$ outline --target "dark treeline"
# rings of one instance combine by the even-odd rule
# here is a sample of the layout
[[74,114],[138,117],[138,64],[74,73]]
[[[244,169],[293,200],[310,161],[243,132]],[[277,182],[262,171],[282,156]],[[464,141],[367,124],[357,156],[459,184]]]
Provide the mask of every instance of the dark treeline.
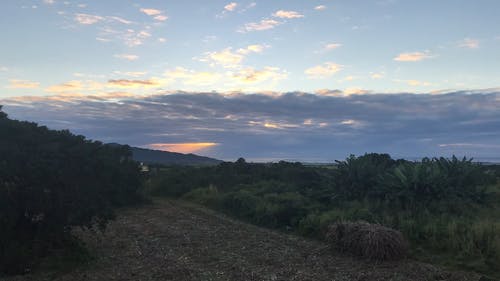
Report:
[[34,123],[11,120],[0,108],[0,272],[9,273],[21,273],[30,269],[43,257],[49,254],[54,250],[66,247],[75,242],[70,232],[73,227],[104,227],[107,221],[113,217],[113,207],[135,203],[142,199],[137,190],[143,182],[137,163],[132,160],[129,147],[115,145],[111,146],[95,141],[86,140],[83,136],[74,135],[67,130],[59,131],[50,130]]
[[247,163],[244,159],[211,167],[160,167],[153,170],[147,185],[150,194],[180,198],[207,206],[259,225],[295,232],[302,235],[321,239],[327,226],[335,222],[364,221],[381,224],[401,231],[411,243],[414,256],[428,261],[444,263],[490,273],[500,270],[500,228],[498,206],[499,200],[498,169],[474,163],[471,159],[425,158],[417,162],[392,159],[389,155],[372,153],[357,157],[353,156],[328,167],[311,167],[296,163],[283,162],[266,164]]

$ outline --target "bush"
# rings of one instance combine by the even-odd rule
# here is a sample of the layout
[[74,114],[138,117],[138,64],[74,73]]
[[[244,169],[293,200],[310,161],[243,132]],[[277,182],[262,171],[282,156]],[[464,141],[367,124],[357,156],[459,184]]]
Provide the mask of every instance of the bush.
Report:
[[[469,267],[486,273],[497,272],[500,258],[500,227],[499,223],[500,183],[492,184],[500,170],[497,165],[483,166],[464,158],[425,158],[420,161],[393,160],[389,155],[372,153],[359,156],[351,156],[335,165],[323,166],[305,166],[298,163],[283,162],[268,164],[247,163],[241,159],[235,163],[226,162],[215,167],[175,168],[169,167],[156,176],[165,180],[156,186],[157,194],[173,196],[201,187],[184,198],[210,207],[259,225],[297,232],[302,235],[322,239],[329,225],[344,221],[366,221],[399,230],[411,243],[412,252],[419,258],[432,258],[431,262],[439,261],[462,268]],[[211,185],[218,186],[216,190],[206,189]]]
[[376,189],[377,193],[376,198],[387,202],[391,202],[392,206],[403,210],[416,210],[433,207],[439,212],[452,212],[459,213],[464,210],[464,204],[484,204],[487,195],[485,186],[495,183],[495,178],[485,172],[484,168],[468,159],[464,158],[460,160],[454,156],[450,159],[440,158],[424,158],[421,162],[413,163],[404,163],[396,167],[390,172],[384,174],[380,179]]
[[357,200],[369,197],[376,191],[375,187],[376,187],[381,176],[391,169],[397,162],[391,158],[388,154],[369,153],[358,157],[352,155],[344,161],[337,161],[337,168],[335,171],[335,189],[340,200]]
[[73,135],[68,130],[54,131],[33,123],[11,120],[0,113],[0,272],[21,273],[31,268],[37,263],[37,259],[48,254],[52,248],[64,247],[64,241],[71,241],[70,232],[73,227],[93,227],[96,223],[103,228],[107,221],[113,218],[113,207],[134,203],[141,199],[138,190],[142,182],[138,164],[132,160],[129,147],[117,145],[105,145],[101,143],[87,140],[82,136]]
[[329,227],[325,236],[326,241],[336,249],[342,252],[346,252],[372,260],[384,261],[385,260],[397,260],[406,257],[408,253],[408,243],[400,232],[390,228],[375,224],[371,224],[364,222],[348,222],[344,223],[335,223]]

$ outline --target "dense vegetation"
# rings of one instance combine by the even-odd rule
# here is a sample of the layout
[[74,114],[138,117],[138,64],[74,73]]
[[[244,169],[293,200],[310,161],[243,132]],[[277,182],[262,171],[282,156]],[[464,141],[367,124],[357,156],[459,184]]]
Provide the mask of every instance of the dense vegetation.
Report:
[[359,157],[352,156],[328,167],[313,167],[295,163],[252,164],[240,159],[234,163],[225,163],[212,167],[166,167],[154,169],[147,185],[150,193],[154,195],[174,197],[205,205],[259,225],[295,232],[302,235],[322,239],[327,228],[331,223],[349,221],[362,221],[381,224],[401,231],[410,242],[413,255],[418,258],[488,273],[500,272],[500,240],[499,187],[496,183],[500,174],[497,167],[476,164],[470,159],[425,158],[417,162],[392,159],[388,154],[367,154]]
[[145,149],[143,148],[131,147],[132,152],[132,156],[134,160],[148,164],[178,165],[216,165],[222,162],[222,161],[208,157],[200,156],[193,154],[185,154],[173,152],[155,150]]
[[74,244],[75,240],[71,235],[71,229],[75,227],[91,228],[97,226],[104,227],[107,221],[113,217],[113,207],[138,202],[141,197],[137,191],[143,181],[137,163],[131,160],[131,154],[128,146],[106,145],[99,142],[87,140],[82,136],[73,135],[68,131],[53,131],[33,123],[11,120],[0,109],[0,273],[21,273],[31,269],[41,258],[57,250]]

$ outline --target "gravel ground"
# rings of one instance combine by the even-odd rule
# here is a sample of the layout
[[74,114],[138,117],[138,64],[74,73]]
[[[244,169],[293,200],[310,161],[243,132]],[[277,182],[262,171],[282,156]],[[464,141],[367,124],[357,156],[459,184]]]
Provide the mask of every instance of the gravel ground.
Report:
[[120,210],[118,218],[109,225],[104,235],[88,232],[78,233],[97,258],[90,265],[83,265],[69,272],[56,274],[43,273],[9,278],[8,281],[47,280],[67,281],[72,280],[248,280],[362,280],[370,281],[379,280],[479,280],[479,276],[472,273],[448,272],[428,264],[410,261],[374,263],[334,253],[322,243],[261,228],[234,220],[222,215],[206,209],[175,201],[156,201],[150,205]]

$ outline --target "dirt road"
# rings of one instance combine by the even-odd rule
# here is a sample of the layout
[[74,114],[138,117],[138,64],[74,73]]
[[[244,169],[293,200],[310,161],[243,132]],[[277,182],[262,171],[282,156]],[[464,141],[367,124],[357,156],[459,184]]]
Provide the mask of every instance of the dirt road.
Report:
[[70,272],[54,276],[42,275],[17,277],[9,280],[23,281],[28,280],[151,280],[291,280],[435,280],[479,280],[478,276],[473,274],[450,273],[430,265],[412,261],[390,262],[376,264],[334,253],[329,250],[324,244],[268,230],[234,220],[209,210],[174,201],[158,201],[153,204],[120,211],[117,220],[110,224],[104,236],[85,232],[81,234],[97,259],[89,265],[78,267]]

